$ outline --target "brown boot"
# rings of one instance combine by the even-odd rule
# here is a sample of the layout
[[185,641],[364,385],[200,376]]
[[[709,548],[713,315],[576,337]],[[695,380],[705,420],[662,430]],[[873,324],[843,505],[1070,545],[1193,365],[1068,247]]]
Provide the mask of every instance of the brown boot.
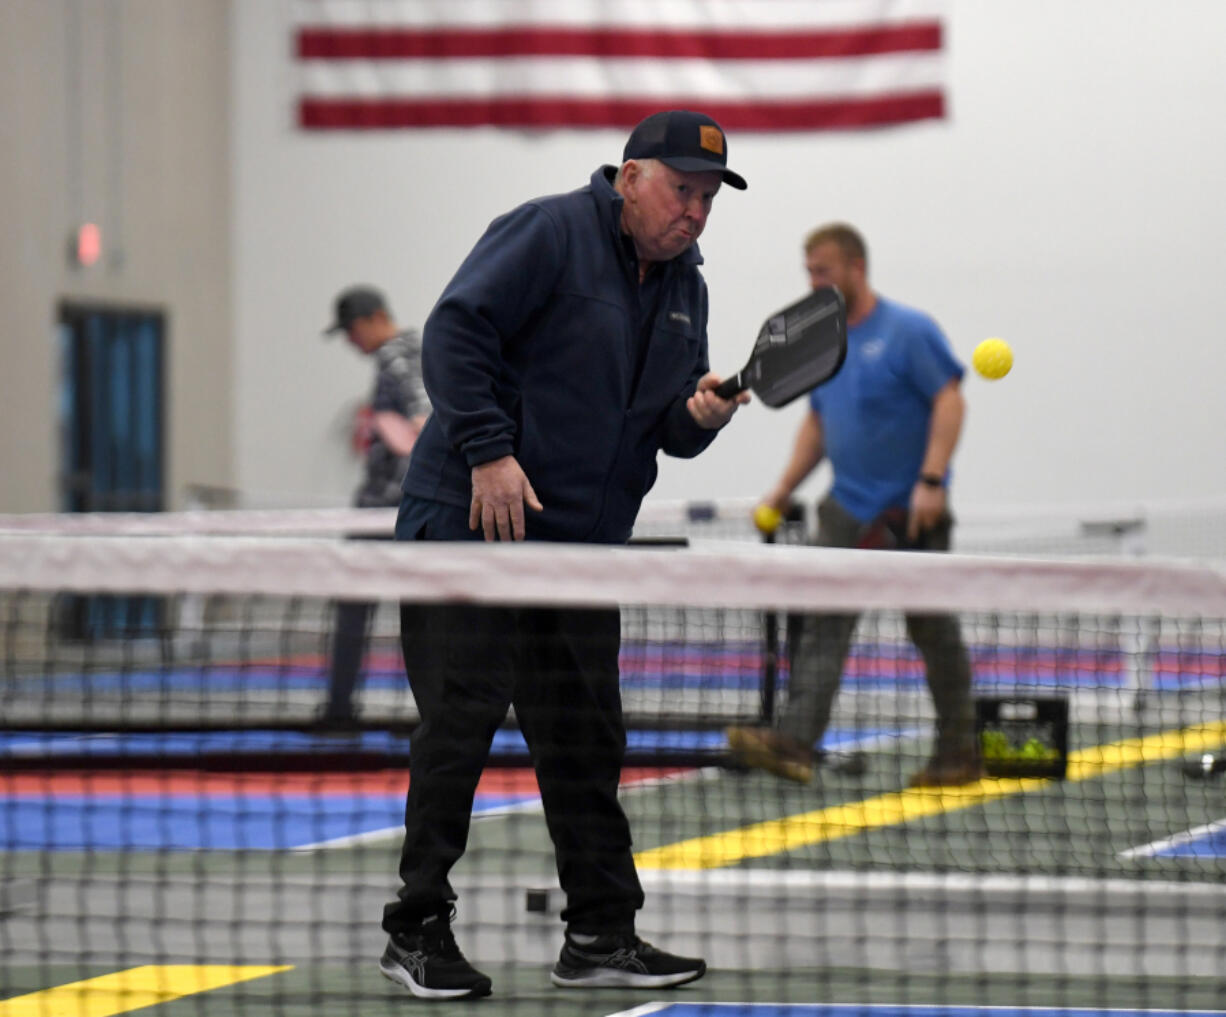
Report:
[[733,757],[743,765],[765,770],[786,779],[805,784],[811,783],[815,764],[815,752],[801,742],[770,728],[762,727],[729,727],[725,732]]
[[909,786],[913,788],[956,786],[973,783],[985,777],[985,771],[979,753],[971,751],[934,755],[922,769],[911,776]]

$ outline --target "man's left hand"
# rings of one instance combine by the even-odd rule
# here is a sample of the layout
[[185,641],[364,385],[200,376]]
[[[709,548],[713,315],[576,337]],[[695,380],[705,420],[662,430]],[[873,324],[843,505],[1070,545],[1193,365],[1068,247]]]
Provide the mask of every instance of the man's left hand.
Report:
[[912,491],[907,524],[907,538],[912,541],[916,540],[919,534],[933,529],[939,522],[946,508],[946,493],[944,487],[936,487],[921,483],[916,483]]
[[687,401],[687,408],[695,422],[704,429],[717,429],[723,426],[729,421],[740,405],[750,402],[751,398],[748,392],[741,392],[732,399],[726,400],[719,397],[713,391],[720,383],[722,379],[716,373],[709,373],[699,380],[696,391]]

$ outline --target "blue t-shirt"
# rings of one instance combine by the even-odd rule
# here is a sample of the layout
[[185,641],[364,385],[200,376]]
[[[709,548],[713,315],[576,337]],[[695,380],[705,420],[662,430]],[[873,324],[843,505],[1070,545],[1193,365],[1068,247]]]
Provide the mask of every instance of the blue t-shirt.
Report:
[[835,474],[831,494],[846,510],[863,522],[871,521],[887,509],[907,507],[922,464],[929,437],[932,403],[936,393],[953,378],[961,378],[964,370],[937,324],[923,313],[880,297],[870,316],[848,330],[848,356],[839,374],[810,393],[810,404],[821,420],[825,451]]

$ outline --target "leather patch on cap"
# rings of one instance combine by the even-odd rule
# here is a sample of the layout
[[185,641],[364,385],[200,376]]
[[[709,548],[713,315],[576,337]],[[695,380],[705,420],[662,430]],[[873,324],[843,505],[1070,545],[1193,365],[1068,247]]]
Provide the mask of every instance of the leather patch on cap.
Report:
[[699,125],[700,132],[699,141],[702,148],[711,152],[722,155],[724,151],[724,142],[722,133],[720,129],[711,125]]

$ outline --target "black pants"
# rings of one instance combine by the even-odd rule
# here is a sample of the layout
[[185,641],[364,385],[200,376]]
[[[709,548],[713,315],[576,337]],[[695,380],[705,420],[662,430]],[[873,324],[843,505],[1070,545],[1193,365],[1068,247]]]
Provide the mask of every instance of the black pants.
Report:
[[[386,906],[382,926],[390,932],[406,928],[457,899],[447,877],[466,847],[475,790],[494,736],[511,705],[529,748],[556,857],[558,876],[568,902],[561,916],[573,932],[631,930],[644,897],[633,862],[629,825],[617,795],[625,744],[618,671],[620,620],[617,610],[491,607],[461,604],[404,604],[401,609],[402,639],[407,673],[421,719],[412,739],[398,900]],[[466,510],[418,501],[401,512],[400,539],[471,539]]]
[[[324,717],[339,720],[351,719],[354,714],[353,698],[361,679],[362,666],[366,652],[371,622],[377,610],[378,604],[358,601],[337,601],[330,657],[328,694],[324,707]],[[368,540],[390,540],[391,536],[352,535],[347,539]]]
[[352,718],[354,711],[353,700],[360,678],[367,645],[370,623],[378,605],[373,603],[350,601],[337,601],[330,660],[328,695],[324,707],[324,716],[340,719]]

